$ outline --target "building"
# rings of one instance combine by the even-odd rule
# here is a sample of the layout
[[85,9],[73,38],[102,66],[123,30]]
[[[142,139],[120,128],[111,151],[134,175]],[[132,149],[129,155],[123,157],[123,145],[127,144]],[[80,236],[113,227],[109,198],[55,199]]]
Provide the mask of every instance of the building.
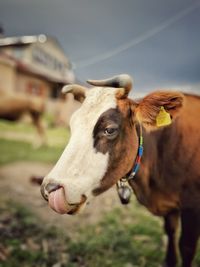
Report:
[[18,91],[36,95],[43,97],[55,98],[57,97],[61,87],[65,84],[72,83],[74,82],[74,76],[69,59],[66,56],[63,50],[56,39],[42,35],[30,36],[14,37],[0,38],[0,89],[5,90],[9,92],[14,91]]
[[28,36],[0,38],[0,90],[4,90],[8,93],[17,92],[24,93],[41,97],[47,99],[47,111],[59,115],[58,121],[61,121],[60,117],[64,118],[68,121],[71,114],[76,108],[77,104],[70,97],[66,109],[63,100],[59,100],[60,91],[63,85],[70,83],[74,83],[75,77],[71,67],[71,64],[57,40],[54,38],[43,35],[39,35],[37,36]]

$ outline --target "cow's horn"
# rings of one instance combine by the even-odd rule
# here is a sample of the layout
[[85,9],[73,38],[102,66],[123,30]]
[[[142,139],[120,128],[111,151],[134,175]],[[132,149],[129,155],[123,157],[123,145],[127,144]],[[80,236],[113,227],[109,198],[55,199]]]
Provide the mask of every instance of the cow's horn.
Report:
[[68,93],[72,93],[74,95],[74,99],[82,103],[84,101],[86,92],[87,89],[84,87],[80,85],[74,84],[69,84],[71,85],[67,85],[62,88],[62,93],[64,94]]
[[132,87],[132,83],[133,83],[132,79],[129,75],[125,74],[120,74],[122,75],[115,76],[108,79],[102,80],[87,80],[88,83],[95,86],[105,86],[119,88],[123,88],[125,89],[124,96],[127,96],[130,91]]

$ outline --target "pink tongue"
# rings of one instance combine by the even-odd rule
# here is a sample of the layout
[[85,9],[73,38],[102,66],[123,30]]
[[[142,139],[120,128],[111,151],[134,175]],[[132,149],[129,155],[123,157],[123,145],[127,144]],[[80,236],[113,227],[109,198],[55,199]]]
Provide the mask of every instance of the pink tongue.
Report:
[[67,205],[64,193],[64,189],[62,188],[59,189],[50,193],[49,198],[49,206],[55,211],[61,214],[67,213],[69,207]]

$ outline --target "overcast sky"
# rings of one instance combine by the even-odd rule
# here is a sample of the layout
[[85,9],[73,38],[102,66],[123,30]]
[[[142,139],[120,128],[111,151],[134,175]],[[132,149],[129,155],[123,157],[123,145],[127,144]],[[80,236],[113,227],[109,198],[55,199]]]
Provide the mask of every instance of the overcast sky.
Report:
[[146,90],[161,87],[171,87],[198,88],[200,81],[200,0],[104,0],[0,0],[0,22],[3,26],[7,36],[26,35],[30,35],[43,33],[57,38],[68,56],[76,68],[75,71],[77,78],[82,81],[88,79],[103,78],[122,73],[130,73],[134,78],[136,91]]

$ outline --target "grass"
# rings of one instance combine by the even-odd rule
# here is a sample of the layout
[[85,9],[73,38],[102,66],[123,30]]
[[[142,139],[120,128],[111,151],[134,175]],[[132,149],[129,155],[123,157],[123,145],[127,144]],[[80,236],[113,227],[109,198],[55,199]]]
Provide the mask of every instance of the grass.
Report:
[[[163,247],[161,230],[159,222],[157,220],[151,219],[147,216],[141,215],[140,220],[140,225],[133,221],[127,222],[123,220],[124,216],[122,210],[115,210],[105,217],[103,221],[87,230],[83,229],[80,237],[77,241],[72,243],[68,249],[71,258],[70,267],[87,266],[98,267],[102,266],[111,267],[131,266],[155,267],[159,265],[159,262],[162,262],[163,252],[159,247]],[[126,215],[126,217],[133,216],[132,212]]]
[[2,249],[4,258],[0,267],[31,267],[35,266],[39,267],[52,266],[57,263],[61,267],[79,267],[83,266],[88,267],[131,267],[135,266],[146,267],[156,267],[162,260],[164,252],[159,248],[163,246],[160,224],[158,220],[151,218],[146,214],[141,214],[139,226],[133,218],[131,221],[123,220],[123,216],[134,218],[133,213],[133,208],[124,214],[122,210],[117,209],[107,215],[101,222],[89,227],[80,228],[76,234],[76,239],[69,237],[67,232],[64,232],[53,227],[47,227],[40,224],[38,219],[25,208],[15,203],[1,201],[0,208],[1,234],[2,244],[0,250]]
[[63,150],[63,147],[52,147],[42,146],[36,149],[35,150],[31,144],[27,142],[8,140],[0,138],[0,151],[1,149],[0,158],[0,165],[1,165],[17,161],[36,161],[48,163],[53,163],[57,161]]
[[[39,147],[40,148],[35,148],[31,141],[35,139],[35,130],[31,125],[23,123],[12,123],[4,121],[0,121],[0,136],[4,136],[0,138],[0,165],[1,165],[17,161],[36,161],[48,163],[52,163],[57,161],[62,152],[64,147],[69,139],[69,131],[64,128],[53,128],[47,129],[47,135],[48,145]],[[30,142],[23,140],[25,139],[24,135],[30,137]],[[14,134],[14,139],[8,138],[10,133],[12,133],[12,137]]]
[[66,244],[68,239],[65,235],[64,239],[62,234],[57,229],[53,227],[47,228],[43,228],[42,225],[36,217],[26,208],[16,203],[10,201],[4,202],[1,201],[0,208],[0,219],[1,225],[0,238],[1,242],[0,249],[0,267],[42,267],[53,266],[54,263],[60,262],[64,254],[67,253],[66,248]]
[[[148,214],[145,210],[139,208],[132,202],[128,209],[115,209],[104,217],[101,222],[81,228],[75,233],[75,239],[65,231],[45,225],[28,210],[21,205],[11,202],[6,202],[0,201],[0,218],[1,226],[0,237],[1,241],[0,250],[0,267],[47,267],[51,266],[56,267],[132,267],[156,267],[161,266],[164,258],[165,246],[163,240],[163,236],[162,225],[158,219]],[[200,266],[200,254],[198,251],[193,266]]]
[[4,120],[0,120],[0,128],[1,132],[15,132],[16,134],[19,133],[33,133],[35,131],[33,127],[31,127],[33,126],[26,123],[20,122],[11,122]]
[[[36,130],[33,126],[33,125],[29,123],[19,122],[11,122],[3,120],[0,120],[0,137],[3,136],[3,138],[8,139],[19,140],[23,141],[28,140],[29,142],[34,144],[34,143],[36,139],[37,141],[38,137]],[[49,146],[61,146],[65,145],[69,138],[69,130],[63,127],[51,127],[47,126],[46,133],[46,138]],[[49,125],[49,123],[47,119],[45,122],[44,120],[44,124]]]

